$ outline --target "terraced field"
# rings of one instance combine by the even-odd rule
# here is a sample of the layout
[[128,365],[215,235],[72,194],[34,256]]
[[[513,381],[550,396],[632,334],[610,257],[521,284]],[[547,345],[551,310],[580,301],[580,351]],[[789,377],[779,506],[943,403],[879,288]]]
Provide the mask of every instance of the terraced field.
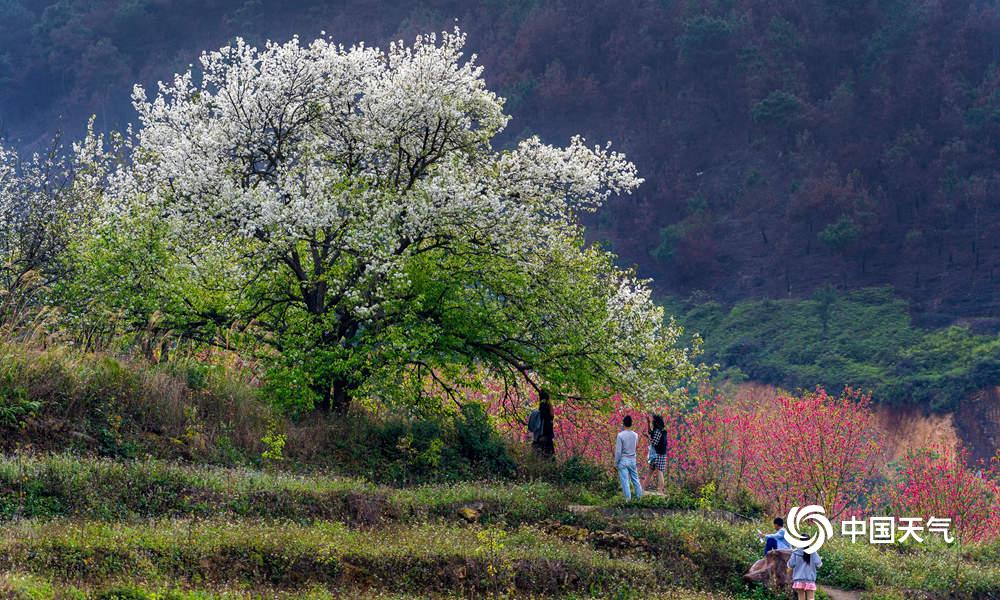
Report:
[[[538,483],[507,484],[470,483],[402,488],[377,487],[359,480],[315,475],[306,477],[249,470],[183,466],[157,461],[118,462],[51,456],[38,458],[8,457],[0,460],[0,598],[368,598],[460,597],[767,598],[776,596],[743,584],[739,577],[760,551],[752,531],[756,525],[676,508],[676,498],[653,498],[629,509],[591,490]],[[1000,571],[990,548],[960,555],[910,551],[904,558],[871,554],[867,547],[834,546],[826,557],[828,582],[856,589],[904,594],[910,580],[930,597],[958,592],[966,597],[994,597],[1000,587]]]

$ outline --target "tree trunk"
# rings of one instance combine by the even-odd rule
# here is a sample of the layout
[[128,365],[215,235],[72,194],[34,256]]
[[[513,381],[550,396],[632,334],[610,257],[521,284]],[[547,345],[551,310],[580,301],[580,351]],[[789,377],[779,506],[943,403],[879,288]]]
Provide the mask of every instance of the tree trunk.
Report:
[[331,413],[343,415],[347,413],[351,403],[351,384],[344,378],[335,378],[332,387],[332,392],[329,398],[328,404]]
[[342,415],[347,413],[351,404],[351,394],[353,387],[351,383],[347,378],[338,376],[332,376],[325,379],[321,382],[317,382],[313,387],[314,391],[322,397],[321,405],[316,407],[317,410],[324,410],[330,414]]

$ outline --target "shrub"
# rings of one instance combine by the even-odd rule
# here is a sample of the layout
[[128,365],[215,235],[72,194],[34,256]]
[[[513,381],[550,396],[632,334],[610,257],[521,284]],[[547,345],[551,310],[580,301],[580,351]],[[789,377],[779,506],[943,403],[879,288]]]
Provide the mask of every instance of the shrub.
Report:
[[520,480],[531,481],[539,480],[569,486],[583,486],[592,491],[614,494],[617,487],[617,479],[609,477],[607,466],[595,463],[587,457],[572,455],[567,458],[553,460],[548,457],[537,454],[534,449],[524,444],[512,444],[510,450],[517,466],[517,474]]
[[652,252],[652,256],[658,260],[665,263],[671,263],[677,258],[676,254],[678,245],[687,233],[688,225],[684,222],[679,222],[663,227],[660,231],[660,243]]
[[156,597],[134,586],[119,586],[108,589],[97,594],[96,600],[152,600]]
[[194,371],[186,359],[157,365],[121,360],[104,354],[79,352],[63,346],[38,348],[26,343],[0,340],[0,429],[14,430],[11,435],[0,436],[0,447],[9,449],[26,442],[41,450],[78,450],[125,458],[145,453],[166,457],[183,457],[227,463],[244,462],[260,456],[261,440],[275,416],[257,397],[253,386],[239,379],[238,371],[221,369],[208,365]]
[[848,389],[839,396],[828,395],[825,390],[819,389],[815,392],[795,397],[781,395],[771,407],[753,407],[751,413],[737,415],[739,441],[735,448],[737,467],[745,476],[742,481],[758,500],[780,513],[795,505],[818,503],[825,507],[830,519],[838,516],[868,490],[882,453],[882,433],[870,408],[870,397]]
[[934,410],[952,410],[973,391],[997,384],[1000,365],[1000,336],[977,335],[967,327],[957,326],[933,330],[918,329],[911,320],[909,303],[895,296],[891,288],[871,288],[842,293],[825,290],[810,299],[744,301],[729,307],[695,298],[688,302],[674,301],[671,307],[687,331],[698,332],[704,340],[705,360],[738,370],[753,380],[794,389],[812,389],[818,384],[833,392],[847,386],[870,391],[875,402],[921,406]]
[[792,121],[801,113],[801,101],[794,95],[782,90],[776,90],[771,92],[764,98],[753,106],[751,110],[751,116],[756,123],[784,125]]
[[412,484],[439,481],[455,481],[464,479],[505,478],[515,475],[515,465],[504,440],[495,429],[482,407],[469,402],[458,415],[417,416],[407,419],[397,416],[381,417],[360,411],[352,412],[347,420],[330,421],[320,434],[323,438],[318,455],[310,460],[334,460],[346,473],[365,476],[379,483]]
[[742,581],[742,574],[760,555],[760,548],[749,526],[730,524],[695,515],[685,515],[653,520],[629,520],[625,526],[630,533],[649,542],[657,553],[657,565],[671,565],[677,581],[684,585],[738,593],[746,590],[746,585]]
[[681,60],[693,66],[710,66],[724,63],[731,55],[733,39],[738,28],[736,24],[726,19],[703,14],[687,20],[684,24],[684,30],[678,41]]
[[950,518],[959,539],[966,542],[1000,541],[1000,484],[986,471],[969,468],[967,452],[948,448],[912,450],[897,465],[895,477],[887,487],[887,505],[893,514],[902,517],[917,517],[925,520],[930,517]]
[[3,387],[0,391],[0,429],[20,429],[26,425],[26,420],[36,415],[41,407],[41,402],[29,400],[24,387]]
[[459,452],[467,459],[475,470],[484,474],[508,477],[514,474],[515,465],[504,441],[491,423],[483,405],[476,403],[468,403],[462,406],[461,420],[457,428],[457,439]]
[[606,481],[606,470],[588,461],[584,458],[577,456],[572,456],[560,465],[557,477],[556,478],[558,482],[566,484],[587,484],[592,485]]
[[835,251],[843,251],[855,243],[861,237],[861,230],[850,216],[842,214],[838,220],[829,224],[818,233],[818,239]]
[[821,581],[847,589],[859,589],[883,592],[890,598],[993,598],[1000,592],[1000,572],[995,561],[978,560],[975,548],[945,545],[940,543],[917,544],[909,547],[872,545],[864,542],[853,543],[843,538],[835,537],[822,548],[823,566],[820,570]]

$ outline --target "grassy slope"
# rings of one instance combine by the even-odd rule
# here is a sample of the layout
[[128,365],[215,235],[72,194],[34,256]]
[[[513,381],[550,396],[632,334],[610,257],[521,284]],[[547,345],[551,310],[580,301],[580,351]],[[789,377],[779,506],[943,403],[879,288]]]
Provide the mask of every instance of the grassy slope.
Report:
[[[368,596],[481,595],[496,592],[560,596],[679,597],[752,596],[738,578],[759,551],[752,524],[731,525],[693,512],[661,510],[678,502],[652,499],[645,504],[648,514],[625,511],[613,497],[539,483],[513,484],[468,483],[400,488],[379,487],[357,479],[318,476],[302,477],[250,470],[181,466],[160,461],[119,462],[51,456],[34,458],[8,457],[0,460],[0,518],[5,521],[0,540],[0,597],[31,598],[73,597],[67,590],[76,589],[78,597],[141,598],[154,589],[163,597],[330,596],[331,590]],[[999,547],[964,550],[854,546],[836,541],[824,550],[823,580],[844,587],[902,593],[915,589],[942,598],[953,591],[974,598],[1000,594]],[[578,515],[569,510],[570,503],[597,503],[605,510]],[[469,523],[457,515],[458,509],[469,505],[479,512]]]
[[978,335],[961,326],[934,330],[920,329],[911,322],[908,303],[896,297],[890,288],[872,288],[843,293],[825,290],[806,300],[767,300],[743,301],[729,308],[714,302],[675,303],[670,307],[689,331],[698,332],[705,340],[706,360],[730,369],[729,374],[786,387],[810,389],[818,384],[835,391],[846,385],[872,391],[875,401],[941,410],[953,410],[970,392],[1000,383],[1000,336]]
[[[739,578],[760,551],[751,524],[732,525],[692,511],[693,499],[680,491],[665,500],[646,500],[646,516],[621,509],[612,483],[566,486],[531,481],[386,487],[358,478],[318,474],[303,476],[259,469],[264,435],[276,431],[287,435],[286,461],[304,466],[335,465],[341,473],[483,473],[459,456],[426,453],[438,442],[450,448],[456,442],[437,429],[425,434],[399,423],[354,425],[355,435],[376,436],[380,455],[359,456],[343,448],[369,447],[332,422],[295,425],[268,410],[250,383],[235,381],[226,369],[189,362],[152,366],[53,347],[38,348],[0,342],[0,450],[0,538],[0,598],[86,598],[331,597],[416,597],[513,591],[523,595],[647,597],[762,597]],[[968,551],[853,547],[834,543],[827,554],[826,581],[846,587],[900,594],[916,589],[941,599],[954,590],[971,598],[1000,594],[997,546]],[[596,504],[603,510],[580,515],[568,509],[571,504]],[[419,452],[399,457],[397,440],[407,438]],[[468,522],[456,513],[467,506],[476,509]],[[388,481],[413,482],[409,475]],[[171,459],[135,459],[149,455]]]

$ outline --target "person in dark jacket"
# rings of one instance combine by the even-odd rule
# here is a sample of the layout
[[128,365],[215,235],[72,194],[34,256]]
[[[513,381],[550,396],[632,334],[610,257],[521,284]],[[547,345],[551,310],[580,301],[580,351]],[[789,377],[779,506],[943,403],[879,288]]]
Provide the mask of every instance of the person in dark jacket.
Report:
[[541,390],[539,393],[539,401],[538,414],[540,421],[540,426],[533,440],[532,445],[536,452],[543,456],[550,458],[554,456],[554,415],[547,391]]

